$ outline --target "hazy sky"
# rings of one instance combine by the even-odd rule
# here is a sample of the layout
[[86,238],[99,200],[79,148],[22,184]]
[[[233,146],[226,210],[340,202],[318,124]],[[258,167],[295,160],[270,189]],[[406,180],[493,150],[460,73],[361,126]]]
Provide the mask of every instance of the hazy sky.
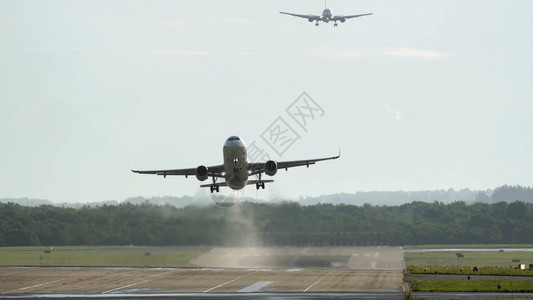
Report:
[[[229,135],[239,135],[249,144],[254,143],[280,161],[336,155],[340,145],[343,156],[338,160],[279,172],[258,197],[268,199],[375,190],[478,189],[493,188],[503,184],[531,185],[533,181],[533,50],[533,1],[489,0],[401,0],[360,1],[334,0],[327,2],[334,14],[375,13],[334,26],[330,23],[316,27],[304,19],[280,15],[279,11],[320,14],[325,4],[320,0],[218,1],[37,1],[3,0],[0,7],[0,197],[26,197],[75,202],[119,200],[134,196],[205,195],[196,179],[131,174],[130,163],[137,169],[180,168],[222,164],[222,145]],[[303,129],[289,123],[301,137],[279,158],[260,136],[277,118],[294,122],[285,111],[304,90],[325,111]],[[255,186],[248,186],[244,195],[256,196]]]

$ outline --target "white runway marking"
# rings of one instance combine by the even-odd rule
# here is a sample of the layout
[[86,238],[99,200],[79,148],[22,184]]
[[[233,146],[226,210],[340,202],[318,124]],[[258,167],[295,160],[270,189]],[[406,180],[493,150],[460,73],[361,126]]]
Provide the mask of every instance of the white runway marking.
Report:
[[275,281],[259,281],[255,283],[238,291],[240,293],[244,293],[257,292],[261,290],[263,288],[273,283]]
[[298,272],[302,270],[303,269],[290,269],[286,270],[286,272]]
[[123,286],[106,291],[102,292],[102,294],[107,294],[112,292],[115,291],[125,288],[129,287],[146,282],[149,280],[144,280],[139,282],[138,282]]
[[202,292],[204,293],[208,293],[210,291],[223,286],[228,284],[245,277],[255,273],[256,272],[252,272],[236,278],[232,280],[216,286]]
[[379,256],[379,252],[376,251],[374,255],[375,259],[376,258]]
[[376,269],[376,266],[377,262],[375,261],[373,261],[371,267],[372,269]]
[[69,278],[64,278],[62,279],[56,280],[42,283],[33,285],[31,286],[23,287],[18,289],[12,290],[5,292],[1,293],[3,294],[12,293],[10,292],[18,291],[22,291],[28,289],[29,289],[46,285],[62,281],[67,279]]
[[306,292],[315,285],[319,282],[325,277],[331,273],[335,271],[333,270],[329,272],[324,275],[319,279],[308,287],[303,291],[305,293]]

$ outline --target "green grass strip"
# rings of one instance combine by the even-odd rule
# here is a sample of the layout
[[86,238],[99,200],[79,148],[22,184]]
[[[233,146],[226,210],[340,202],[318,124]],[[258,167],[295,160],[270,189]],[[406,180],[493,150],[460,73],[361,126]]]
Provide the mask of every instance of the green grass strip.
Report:
[[493,248],[497,249],[508,248],[533,248],[533,244],[459,244],[457,245],[411,245],[403,246],[404,249],[448,249],[465,248],[469,249],[482,248]]
[[[468,274],[473,275],[491,275],[514,276],[533,276],[533,270],[521,270],[513,268],[507,267],[485,266],[479,267],[477,271],[473,271],[472,265],[447,265],[443,264],[423,265],[415,265],[407,264],[407,271],[412,274],[434,274],[436,269],[439,274],[456,275],[462,275],[467,276]],[[463,271],[460,269],[463,268]]]
[[105,252],[105,250],[101,252],[54,252],[50,253],[38,252],[8,252],[0,253],[0,265],[3,266],[133,266],[168,267],[190,267],[195,266],[188,262],[203,252],[149,252],[145,253],[141,252]]
[[[414,280],[411,282],[413,291],[434,292],[526,292],[528,293],[533,292],[533,280],[455,280]],[[499,282],[501,285],[501,289],[497,288]]]

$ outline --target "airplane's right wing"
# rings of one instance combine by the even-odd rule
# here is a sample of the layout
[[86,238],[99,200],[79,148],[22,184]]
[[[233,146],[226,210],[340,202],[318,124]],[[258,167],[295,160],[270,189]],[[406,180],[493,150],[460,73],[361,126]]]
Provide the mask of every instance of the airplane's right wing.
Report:
[[297,14],[285,12],[280,12],[280,14],[284,14],[308,19],[310,21],[318,21],[322,18],[320,16],[316,15],[309,15]]
[[[152,174],[165,176],[175,175],[188,177],[189,176],[195,176],[196,174],[197,168],[188,168],[184,169],[178,169],[156,170],[131,170],[132,172],[142,174]],[[223,165],[216,166],[211,166],[207,167],[207,175],[210,177],[223,177],[224,169]]]

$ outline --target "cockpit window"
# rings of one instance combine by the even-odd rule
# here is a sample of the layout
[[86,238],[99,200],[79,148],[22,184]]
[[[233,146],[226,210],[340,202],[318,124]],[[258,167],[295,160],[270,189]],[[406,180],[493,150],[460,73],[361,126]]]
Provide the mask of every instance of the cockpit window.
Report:
[[228,141],[231,141],[240,140],[240,138],[236,136],[232,136],[228,138]]

